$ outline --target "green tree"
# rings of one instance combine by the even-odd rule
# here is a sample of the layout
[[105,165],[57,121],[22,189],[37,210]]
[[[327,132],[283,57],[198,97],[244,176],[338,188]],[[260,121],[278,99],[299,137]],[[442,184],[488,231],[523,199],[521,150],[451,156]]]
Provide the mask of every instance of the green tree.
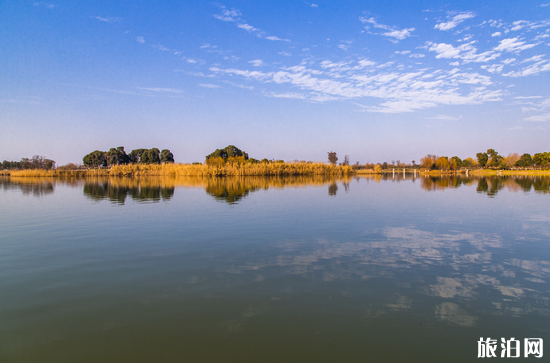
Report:
[[489,159],[489,157],[487,153],[480,153],[482,152],[476,154],[476,155],[479,166],[484,167],[485,167]]
[[97,150],[94,151],[84,156],[83,160],[83,164],[88,167],[103,167],[107,165],[107,159],[105,153],[105,152]]
[[487,154],[490,158],[490,160],[489,165],[492,167],[499,167],[503,157],[498,154],[494,149],[489,149],[487,150]]
[[332,152],[328,152],[328,158],[329,162],[333,165],[336,165],[336,163],[338,160],[338,158],[336,152],[330,151]]
[[174,163],[174,155],[167,149],[163,149],[160,154],[160,161],[163,163]]
[[226,148],[222,149],[217,149],[213,152],[205,157],[207,159],[220,157],[226,161],[228,157],[244,157],[245,160],[248,160],[249,157],[247,153],[241,150],[233,145],[228,145]]
[[143,149],[136,149],[132,150],[128,156],[129,156],[129,159],[130,163],[146,163],[146,162],[141,160],[145,152],[149,150],[145,149],[141,148]]
[[528,153],[524,153],[520,158],[515,164],[515,166],[524,167],[528,167],[533,165],[533,161],[531,155]]
[[159,164],[160,162],[160,152],[158,148],[154,148],[150,149],[144,154],[147,155],[147,163],[150,164]]
[[444,156],[437,158],[435,165],[436,163],[436,167],[441,170],[449,170],[450,166],[450,164],[448,158]]
[[461,159],[457,156],[453,156],[450,160],[451,169],[455,170],[458,169],[463,166],[463,163]]

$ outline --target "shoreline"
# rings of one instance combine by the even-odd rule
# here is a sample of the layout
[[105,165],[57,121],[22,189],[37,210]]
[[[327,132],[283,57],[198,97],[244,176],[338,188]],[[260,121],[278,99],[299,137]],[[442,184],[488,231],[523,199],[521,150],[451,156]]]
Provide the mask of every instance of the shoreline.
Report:
[[274,163],[272,164],[237,164],[218,166],[179,164],[149,165],[121,165],[106,169],[66,170],[43,170],[39,169],[7,170],[0,171],[0,176],[21,177],[48,177],[55,178],[74,177],[79,178],[99,176],[120,176],[127,177],[150,176],[197,176],[201,177],[230,176],[294,176],[317,175],[367,175],[404,174],[409,175],[414,174],[418,176],[539,176],[550,175],[550,170],[504,170],[482,169],[448,171],[399,168],[377,171],[370,169],[353,170],[351,166],[341,166],[319,163]]

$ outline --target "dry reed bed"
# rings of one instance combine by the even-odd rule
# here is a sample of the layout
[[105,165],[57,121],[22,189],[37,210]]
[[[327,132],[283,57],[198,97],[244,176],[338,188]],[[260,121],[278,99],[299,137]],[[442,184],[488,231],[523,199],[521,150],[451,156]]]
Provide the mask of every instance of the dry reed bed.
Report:
[[68,171],[62,170],[16,170],[10,171],[10,176],[15,177],[32,177],[103,176],[204,176],[208,177],[215,176],[271,176],[294,175],[338,175],[349,174],[353,172],[351,166],[338,166],[321,163],[292,163],[250,164],[246,163],[244,164],[226,164],[222,166],[195,165],[185,164],[143,165],[120,165],[114,166],[108,169],[95,169]]

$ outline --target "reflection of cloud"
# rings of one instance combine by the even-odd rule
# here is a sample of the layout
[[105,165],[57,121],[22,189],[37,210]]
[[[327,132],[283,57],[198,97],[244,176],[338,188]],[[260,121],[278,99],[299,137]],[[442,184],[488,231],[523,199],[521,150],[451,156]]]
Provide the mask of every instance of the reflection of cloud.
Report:
[[477,318],[474,316],[470,315],[458,305],[454,303],[446,302],[436,306],[435,311],[436,318],[447,321],[463,326],[470,327],[475,325]]

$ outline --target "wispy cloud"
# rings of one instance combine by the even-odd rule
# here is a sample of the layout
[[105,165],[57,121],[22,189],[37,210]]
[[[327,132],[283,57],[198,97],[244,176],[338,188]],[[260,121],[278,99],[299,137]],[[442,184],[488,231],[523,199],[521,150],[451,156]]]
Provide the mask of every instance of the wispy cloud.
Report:
[[220,88],[220,86],[219,85],[211,84],[199,84],[199,86],[207,88],[212,88],[212,89],[216,88]]
[[550,113],[545,113],[547,114],[538,115],[529,117],[524,119],[523,121],[532,122],[545,122],[550,121]]
[[509,38],[501,40],[499,45],[493,49],[496,51],[507,52],[513,52],[518,53],[524,50],[532,48],[540,44],[541,43],[530,44],[526,44],[526,42],[522,41],[517,37],[513,38]]
[[121,20],[121,18],[117,17],[107,17],[93,16],[90,18],[95,19],[101,21],[101,22],[112,23],[120,22]]
[[544,97],[541,96],[517,96],[519,97],[514,97],[514,99],[540,99]]
[[439,120],[446,121],[455,121],[460,120],[461,117],[453,117],[453,116],[438,114],[440,115],[438,115],[431,117],[427,117],[427,119]]
[[[476,104],[501,100],[502,91],[487,89],[492,84],[490,78],[473,72],[467,73],[459,70],[441,71],[431,74],[424,70],[413,72],[400,72],[386,64],[379,64],[366,60],[355,61],[337,62],[323,61],[318,64],[321,70],[301,65],[268,72],[253,71],[231,68],[210,67],[210,70],[223,78],[223,75],[240,76],[248,80],[279,85],[289,85],[300,90],[299,92],[274,92],[274,97],[296,98],[320,102],[328,100],[337,100],[369,98],[382,101],[378,105],[361,107],[363,111],[370,112],[400,113],[446,105]],[[471,86],[468,91],[458,86]]]
[[264,65],[264,62],[262,60],[258,59],[254,60],[248,62],[253,66],[258,67],[260,67]]
[[272,41],[281,41],[290,42],[290,39],[283,39],[273,35],[266,35],[266,32],[249,24],[242,19],[242,15],[240,11],[236,9],[227,9],[224,5],[219,6],[220,14],[214,14],[213,17],[219,20],[226,22],[234,22],[238,28],[242,29],[248,32],[253,34],[259,38],[263,38]]
[[143,44],[144,42],[145,44],[145,40],[143,36],[138,36],[136,39],[136,41]]
[[502,75],[505,75],[503,76],[516,77],[521,77],[533,75],[543,72],[548,71],[550,71],[550,62],[546,60],[545,60],[534,63],[530,66],[529,66],[517,71],[512,71]]
[[43,7],[48,9],[52,9],[56,7],[56,5],[54,4],[43,2],[35,2],[34,1],[33,6],[38,7]]
[[176,93],[178,94],[183,92],[182,90],[171,88],[160,88],[152,87],[154,88],[148,87],[136,87],[136,89],[141,90],[154,92],[163,93]]
[[458,14],[454,13],[448,13],[448,17],[449,21],[436,24],[434,28],[439,30],[446,31],[454,28],[464,21],[471,18],[475,17],[475,14],[471,12],[463,12]]
[[405,39],[411,36],[413,31],[415,31],[415,28],[409,28],[399,29],[399,28],[378,23],[374,18],[370,18],[360,17],[359,20],[364,24],[366,24],[365,29],[369,31],[371,27],[378,29],[386,30],[386,32],[378,33],[380,35],[392,38],[396,41]]
[[464,63],[477,62],[486,62],[498,58],[501,54],[494,51],[488,51],[481,53],[477,53],[477,48],[472,45],[476,43],[474,42],[463,44],[456,47],[450,44],[444,43],[438,43],[428,42],[427,45],[429,51],[436,52],[437,54],[436,58],[445,58],[447,59],[452,58],[461,59]]

